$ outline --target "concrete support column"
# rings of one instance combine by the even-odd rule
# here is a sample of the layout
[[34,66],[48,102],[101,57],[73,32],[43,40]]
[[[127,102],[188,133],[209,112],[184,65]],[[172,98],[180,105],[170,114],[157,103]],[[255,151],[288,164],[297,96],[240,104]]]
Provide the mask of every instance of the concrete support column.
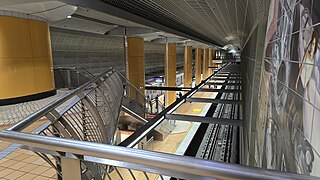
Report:
[[184,86],[187,87],[191,87],[192,83],[192,47],[190,46],[185,46],[184,51]]
[[47,23],[43,21],[6,16],[0,16],[0,105],[16,103],[47,97],[55,94],[54,75],[53,70],[52,55],[49,28]]
[[[127,38],[128,47],[127,52],[128,52],[127,59],[128,76],[127,76],[129,80],[134,86],[138,88],[141,93],[144,94],[145,86],[145,71],[144,50],[144,39],[140,38],[133,38],[129,37],[131,38]],[[134,99],[135,98],[136,98],[137,93],[135,88],[130,88],[130,98]]]
[[208,76],[208,66],[209,62],[208,57],[208,49],[203,49],[203,59],[202,64],[203,62],[202,67],[202,79],[206,79]]
[[214,53],[214,59],[220,59],[221,53],[219,50],[215,50]]
[[195,76],[196,84],[198,85],[201,81],[201,65],[202,49],[200,48],[196,48],[195,59]]
[[[209,53],[208,58],[209,63],[208,66],[211,67],[213,67],[213,60],[212,62],[213,58],[213,50],[211,49],[209,49]],[[213,69],[211,68],[209,70],[208,68],[209,74],[209,75],[213,74]]]
[[213,55],[213,59],[214,59],[213,63],[213,67],[218,67],[218,64],[215,63],[217,59],[218,59],[220,55],[220,51],[218,50],[214,50],[213,53],[214,51]]
[[[164,55],[165,73],[164,75],[165,79],[165,83],[166,87],[176,87],[176,44],[174,43],[166,43],[165,46],[164,51],[165,57]],[[176,100],[176,92],[174,91],[166,91],[165,94],[165,106],[167,107],[171,104]]]

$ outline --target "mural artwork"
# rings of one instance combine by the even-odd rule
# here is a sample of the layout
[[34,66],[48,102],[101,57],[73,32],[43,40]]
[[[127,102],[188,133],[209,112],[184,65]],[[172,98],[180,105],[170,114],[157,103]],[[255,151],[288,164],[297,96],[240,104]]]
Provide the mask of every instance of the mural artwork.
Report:
[[320,72],[320,0],[271,0],[266,37],[266,43],[263,78],[263,84],[267,89],[266,94],[261,94],[266,98],[265,101],[267,107],[264,118],[259,120],[265,122],[265,128],[261,129],[264,133],[264,140],[262,149],[262,165],[270,169],[275,169],[290,172],[320,176]]

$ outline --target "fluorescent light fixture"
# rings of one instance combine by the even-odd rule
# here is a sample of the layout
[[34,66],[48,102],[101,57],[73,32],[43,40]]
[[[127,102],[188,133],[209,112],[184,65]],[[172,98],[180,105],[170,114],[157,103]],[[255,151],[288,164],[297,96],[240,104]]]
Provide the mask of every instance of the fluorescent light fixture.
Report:
[[228,52],[230,53],[235,54],[236,52],[237,51],[233,49]]

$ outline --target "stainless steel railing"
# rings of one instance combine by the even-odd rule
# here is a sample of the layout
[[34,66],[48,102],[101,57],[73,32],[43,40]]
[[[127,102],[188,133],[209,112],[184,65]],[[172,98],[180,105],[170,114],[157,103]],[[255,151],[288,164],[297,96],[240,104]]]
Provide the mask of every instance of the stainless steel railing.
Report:
[[[159,177],[161,180],[166,176],[187,179],[208,179],[212,178],[219,179],[316,179],[315,177],[292,174],[250,167],[222,163],[194,158],[129,148],[128,147],[132,147],[158,125],[162,122],[166,113],[170,113],[176,109],[186,98],[191,96],[209,80],[212,76],[208,78],[163,111],[137,131],[120,145],[127,147],[107,145],[112,143],[114,133],[111,125],[116,124],[115,116],[110,118],[106,115],[119,114],[121,104],[121,100],[115,101],[123,97],[123,89],[120,78],[117,74],[114,69],[111,69],[103,74],[94,78],[88,82],[73,90],[68,94],[49,105],[43,109],[26,118],[16,125],[6,130],[0,131],[0,140],[15,143],[22,144],[23,148],[31,150],[38,154],[56,169],[59,176],[65,179],[125,179],[130,178],[135,179],[139,179],[137,171],[146,179],[155,178]],[[44,117],[48,119],[47,125],[41,130],[39,134],[23,133],[22,130]],[[50,158],[52,155],[54,159]]]
[[71,89],[76,88],[80,86],[94,78],[94,75],[88,71],[86,69],[73,67],[69,68],[61,67],[59,67],[54,69],[55,86],[57,89],[66,88]]
[[[85,69],[80,67],[69,67],[67,68],[63,67],[59,67],[54,69],[55,79],[56,88],[59,89],[64,88],[73,89],[78,87],[87,82],[95,77],[94,75]],[[124,95],[123,104],[128,108],[133,111],[140,116],[144,118],[148,110],[146,106],[146,99],[144,95],[143,89],[138,88],[134,85],[121,73],[115,69],[114,68],[115,74],[116,72],[119,76],[122,82],[122,86],[124,91]]]
[[154,99],[150,101],[146,101],[146,105],[147,113],[152,114],[157,114],[164,110],[165,109],[164,105],[158,100]]
[[[46,125],[39,131],[39,135],[65,138],[104,144],[114,144],[114,139],[121,107],[122,106],[123,92],[122,81],[117,72],[113,69],[109,69],[108,71],[96,77],[91,77],[91,79],[74,89],[64,96],[26,118],[8,129],[12,131],[23,131],[25,128],[41,119],[47,119]],[[89,179],[94,178],[104,179],[106,165],[94,164],[87,162],[82,162],[81,164],[83,175]],[[52,167],[56,169],[57,173],[62,176],[59,166],[61,166],[61,159],[58,155],[51,158],[45,153],[36,152],[39,156],[48,162]],[[81,81],[70,81],[73,82],[67,86],[79,83]],[[75,74],[76,70],[70,74]]]
[[[117,169],[114,173],[120,173],[120,168],[125,168],[130,176],[131,170],[137,170],[142,171],[149,176],[146,172],[160,174],[172,177],[187,179],[300,179],[320,179],[315,177],[310,176],[286,173],[278,171],[264,169],[217,162],[176,155],[162,153],[128,148],[69,139],[58,138],[11,131],[0,131],[0,139],[6,141],[22,144],[28,149],[38,152],[45,152],[48,154],[58,155],[62,158],[69,159],[77,162],[79,169],[82,161],[111,165]],[[72,177],[76,177],[81,171],[75,167],[74,167],[65,172],[62,171],[62,177],[66,177],[72,173]],[[105,176],[110,179],[120,179],[119,176],[113,178],[109,173]],[[130,177],[136,179],[133,172]],[[125,178],[122,173],[121,179]]]

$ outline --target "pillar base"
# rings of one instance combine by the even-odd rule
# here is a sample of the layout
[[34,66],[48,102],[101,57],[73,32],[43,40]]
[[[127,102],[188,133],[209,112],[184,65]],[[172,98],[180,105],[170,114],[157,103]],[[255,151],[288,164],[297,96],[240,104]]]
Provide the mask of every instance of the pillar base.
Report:
[[45,98],[55,95],[56,95],[56,90],[52,90],[50,91],[44,92],[36,94],[25,96],[13,98],[5,99],[0,99],[0,106],[10,105],[15,104],[21,103],[29,101],[39,100]]

